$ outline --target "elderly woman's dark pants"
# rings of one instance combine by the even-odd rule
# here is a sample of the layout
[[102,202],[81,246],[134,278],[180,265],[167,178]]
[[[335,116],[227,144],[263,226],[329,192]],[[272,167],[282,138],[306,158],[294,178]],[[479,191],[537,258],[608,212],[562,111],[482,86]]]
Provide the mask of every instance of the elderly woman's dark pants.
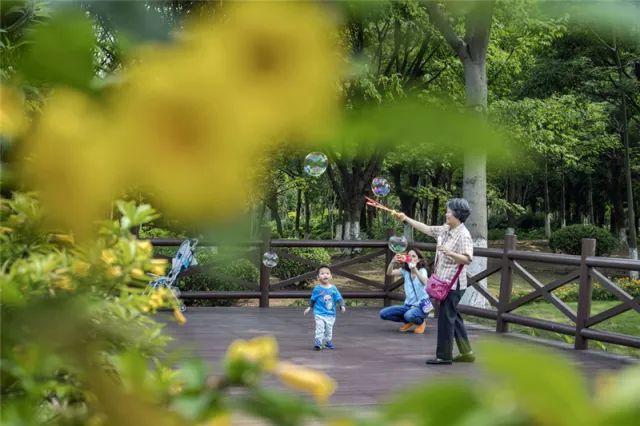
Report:
[[436,357],[445,360],[452,360],[453,356],[453,343],[455,338],[460,353],[465,354],[471,352],[471,348],[463,320],[457,309],[457,306],[466,290],[452,290],[444,301],[440,302],[440,307],[438,315],[438,323],[437,344]]

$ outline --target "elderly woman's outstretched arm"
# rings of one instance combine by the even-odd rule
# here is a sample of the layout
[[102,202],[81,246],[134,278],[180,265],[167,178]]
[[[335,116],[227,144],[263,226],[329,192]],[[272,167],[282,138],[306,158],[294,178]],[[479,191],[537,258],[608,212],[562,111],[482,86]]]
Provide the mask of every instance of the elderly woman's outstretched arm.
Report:
[[418,221],[408,217],[405,213],[398,212],[393,215],[399,220],[407,223],[415,229],[421,232],[431,236],[437,238],[440,233],[444,230],[444,226],[430,226]]

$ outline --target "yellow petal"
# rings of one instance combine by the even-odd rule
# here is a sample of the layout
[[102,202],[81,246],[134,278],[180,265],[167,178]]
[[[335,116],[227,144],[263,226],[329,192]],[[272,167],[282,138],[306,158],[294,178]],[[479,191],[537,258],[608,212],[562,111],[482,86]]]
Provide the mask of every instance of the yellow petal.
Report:
[[109,265],[114,263],[117,259],[117,258],[114,251],[110,249],[104,249],[101,254],[101,258],[105,263],[109,264]]
[[182,325],[186,324],[187,321],[185,317],[181,311],[177,308],[176,307],[173,311],[174,316],[178,324]]
[[122,276],[123,272],[122,273],[122,268],[119,266],[116,266],[108,268],[107,273],[108,276],[112,278],[117,278]]
[[19,136],[26,128],[28,123],[23,106],[23,100],[18,92],[0,84],[0,135],[11,137]]
[[52,234],[50,239],[52,242],[59,243],[68,244],[72,245],[75,244],[75,240],[73,236],[68,234]]
[[334,380],[322,372],[286,362],[280,362],[276,369],[276,373],[283,383],[297,390],[311,393],[317,401],[323,403],[327,401],[330,395],[334,393],[336,385]]
[[79,276],[86,276],[88,273],[91,266],[90,264],[81,260],[74,260],[72,264],[72,269],[75,274]]
[[130,273],[133,278],[141,280],[146,279],[147,277],[142,269],[138,268],[133,268]]

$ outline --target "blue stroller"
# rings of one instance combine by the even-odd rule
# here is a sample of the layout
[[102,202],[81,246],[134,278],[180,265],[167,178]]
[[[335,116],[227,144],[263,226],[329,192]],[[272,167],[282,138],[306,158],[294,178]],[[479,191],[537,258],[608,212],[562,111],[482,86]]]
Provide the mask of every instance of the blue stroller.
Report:
[[181,311],[185,311],[186,307],[179,297],[180,295],[180,290],[176,287],[177,280],[181,273],[188,269],[189,267],[197,265],[198,263],[195,257],[195,249],[198,243],[197,239],[188,239],[183,241],[171,263],[172,263],[171,269],[166,276],[154,276],[155,280],[149,283],[150,288],[156,289],[160,287],[164,287],[171,291],[171,293],[177,302]]

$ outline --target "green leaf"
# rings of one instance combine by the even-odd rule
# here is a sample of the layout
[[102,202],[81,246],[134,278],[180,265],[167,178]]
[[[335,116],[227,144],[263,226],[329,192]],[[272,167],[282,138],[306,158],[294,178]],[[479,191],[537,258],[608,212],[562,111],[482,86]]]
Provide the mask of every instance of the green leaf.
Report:
[[89,90],[90,83],[94,75],[93,54],[95,39],[91,23],[88,18],[79,12],[66,11],[58,14],[49,21],[36,26],[28,38],[29,46],[18,68],[20,72],[29,82],[34,83],[71,86],[78,89]]
[[594,413],[587,394],[586,384],[577,369],[565,359],[549,350],[536,346],[493,341],[481,343],[479,348],[480,362],[490,375],[499,378],[499,387],[511,391],[521,410],[528,412],[536,424],[571,425],[587,425],[594,424]]
[[318,408],[297,395],[290,395],[270,390],[255,389],[243,403],[245,409],[249,412],[261,417],[270,420],[274,425],[288,426],[292,426],[304,424],[304,420],[309,416],[320,417],[321,414]]
[[598,400],[602,415],[601,425],[628,425],[637,424],[638,418],[640,418],[640,367],[633,367],[622,371],[615,376],[605,388],[601,390]]
[[182,365],[178,374],[179,379],[183,384],[184,391],[191,391],[200,389],[205,386],[208,370],[207,366],[200,358],[195,360],[191,360]]
[[178,412],[187,419],[194,420],[201,418],[203,414],[209,412],[212,404],[216,401],[216,396],[213,392],[196,393],[191,395],[183,395],[175,399],[171,404],[171,409]]
[[406,391],[396,396],[393,402],[387,405],[384,411],[385,416],[391,421],[404,420],[415,422],[410,424],[458,424],[478,409],[480,402],[476,393],[469,382],[455,381],[447,381],[449,382],[432,383]]

